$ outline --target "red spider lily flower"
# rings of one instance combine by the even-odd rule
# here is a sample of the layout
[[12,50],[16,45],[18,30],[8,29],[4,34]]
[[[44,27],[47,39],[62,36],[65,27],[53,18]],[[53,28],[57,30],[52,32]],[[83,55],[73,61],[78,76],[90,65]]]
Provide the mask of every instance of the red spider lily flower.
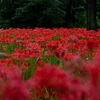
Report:
[[48,44],[47,49],[54,50],[58,48],[59,42],[56,40],[51,40]]
[[26,46],[28,51],[30,51],[41,52],[42,50],[43,49],[39,47],[41,46],[37,43],[28,43]]
[[29,59],[30,58],[41,58],[41,55],[38,53],[33,52],[35,51],[27,51],[25,52],[24,50],[20,50],[20,49],[15,52],[16,53],[11,54],[11,59],[14,60],[25,61]]
[[6,37],[4,38],[3,36],[1,39],[0,37],[0,41],[3,43],[14,43],[15,39]]
[[[91,63],[86,64],[86,66],[85,66],[90,75],[90,89],[91,97],[90,95],[91,100],[99,100],[100,98],[100,50],[96,52],[94,59]],[[93,94],[93,95],[92,96],[92,94]]]
[[4,45],[3,47],[2,45],[2,51],[5,51],[7,48],[8,47]]
[[57,48],[58,49],[54,51],[54,56],[58,57],[59,58],[63,58],[63,57],[68,51],[65,46],[64,48],[62,45],[58,45],[60,46]]
[[72,59],[74,55],[75,54],[70,53],[66,53],[63,58],[63,60],[68,61]]
[[69,41],[72,42],[77,43],[78,42],[78,38],[76,36],[72,35],[71,34],[68,38]]
[[41,56],[40,54],[33,51],[26,51],[25,56],[27,58],[39,58],[40,60]]
[[98,86],[100,83],[100,65],[99,67],[100,63],[100,50],[96,52],[95,55],[94,59],[91,63],[87,64],[88,71],[90,72],[93,84],[95,85],[93,86]]
[[21,79],[20,73],[19,69],[15,69],[15,68],[8,69],[7,67],[3,66],[1,66],[0,69],[0,100],[27,100],[29,98],[30,94],[28,90],[27,89],[26,85]]
[[65,52],[66,51],[60,51],[62,52],[55,51],[54,54],[56,57],[61,58],[64,56]]
[[38,61],[37,64],[37,66],[41,68],[46,66],[46,63],[42,61]]
[[21,68],[29,67],[31,65],[28,63],[23,63],[21,66]]
[[18,52],[11,54],[11,59],[13,60],[17,60],[24,61],[28,59],[28,58],[24,56],[26,56],[25,53],[21,53]]
[[88,46],[89,50],[92,50],[98,47],[98,45],[97,41],[91,40],[87,40],[87,48]]
[[5,64],[3,65],[10,68],[14,68],[12,67],[16,68],[19,66],[14,65],[11,61],[11,60],[7,58],[5,59],[1,59],[0,62],[1,64]]
[[[28,81],[29,86],[33,87],[33,91],[36,90],[41,89],[39,90],[44,90],[44,88],[48,89],[52,89],[57,93],[55,93],[57,98],[59,99],[57,100],[64,100],[69,99],[67,100],[72,100],[71,98],[73,98],[73,100],[75,100],[77,97],[77,99],[81,98],[82,92],[83,90],[85,94],[85,92],[82,88],[82,86],[78,80],[74,78],[69,77],[69,79],[67,73],[63,71],[56,67],[50,66],[45,67],[47,68],[41,68],[37,69],[34,75],[34,77],[29,80]],[[37,95],[41,95],[42,94],[37,94],[40,92],[36,92]],[[73,95],[72,96],[72,97],[69,96]]]
[[39,37],[34,37],[34,39],[33,39],[36,43],[40,43],[41,44],[46,42],[47,40],[51,39],[52,36],[46,36],[42,37],[44,36],[41,37],[37,36]]
[[60,84],[63,84],[63,80],[67,79],[66,78],[66,74],[67,75],[65,72],[61,71],[60,70],[60,69],[56,67],[52,67],[48,66],[46,67],[37,69],[37,71],[35,73],[33,80],[34,82],[32,83],[36,86],[35,87],[39,88],[37,87],[44,87],[45,86],[51,88],[49,87],[56,89],[58,88]]
[[[94,30],[88,31],[85,30],[87,29],[75,28],[74,29],[60,28],[47,29],[43,28],[27,29],[23,29],[15,28],[17,29],[10,28],[10,29],[3,30],[5,29],[0,29],[0,47],[1,45],[0,51],[4,50],[5,51],[6,50],[5,46],[2,50],[2,46],[6,43],[7,44],[12,43],[14,47],[13,46],[11,54],[3,53],[1,51],[0,59],[0,100],[38,100],[42,98],[43,99],[50,99],[50,97],[54,97],[51,99],[64,100],[100,100],[100,66],[99,68],[100,62],[100,50],[99,52],[100,46],[100,31],[98,28],[98,32],[92,31]],[[21,71],[23,67],[28,67],[32,66],[31,62],[36,64],[36,70],[32,72],[34,74],[30,79],[23,81],[22,78],[24,74],[24,72],[22,76]],[[53,56],[58,58],[61,63],[60,64],[64,66],[64,70],[66,66],[66,70],[64,71],[58,68],[61,65],[57,66],[53,66],[42,61],[42,57],[48,57],[47,59],[51,56],[49,55],[53,55]],[[21,70],[17,69],[18,67],[22,67]],[[87,62],[81,59],[87,59]],[[27,98],[30,97],[30,91],[31,93],[31,98]],[[21,49],[15,49],[17,48],[23,48]],[[1,56],[5,56],[6,54],[6,57],[1,57]],[[29,73],[31,69],[29,67]],[[33,62],[30,60],[34,60]]]

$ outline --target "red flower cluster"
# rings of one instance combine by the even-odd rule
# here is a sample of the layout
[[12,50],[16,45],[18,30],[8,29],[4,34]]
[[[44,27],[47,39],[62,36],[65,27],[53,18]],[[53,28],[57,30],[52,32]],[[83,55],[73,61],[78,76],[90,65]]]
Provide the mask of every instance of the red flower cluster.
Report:
[[30,94],[27,88],[27,86],[25,82],[23,81],[22,81],[21,77],[21,73],[19,69],[17,67],[13,66],[11,67],[13,68],[7,68],[4,63],[0,63],[0,100],[27,100],[29,98]]
[[10,28],[5,30],[4,29],[0,29],[0,100],[100,100],[100,65],[99,67],[100,61],[100,29],[96,32],[92,30],[90,31],[86,31],[86,29],[76,28],[72,29],[62,28],[44,29],[46,28],[25,29],[21,29],[17,28],[16,29]]

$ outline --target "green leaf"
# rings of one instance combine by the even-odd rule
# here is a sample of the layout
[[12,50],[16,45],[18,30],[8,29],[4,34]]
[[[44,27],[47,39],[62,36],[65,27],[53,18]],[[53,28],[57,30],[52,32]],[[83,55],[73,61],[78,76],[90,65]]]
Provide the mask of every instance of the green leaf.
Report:
[[5,52],[11,54],[13,46],[13,44],[9,44],[8,43],[7,48]]
[[57,40],[61,37],[57,35],[51,38],[54,40]]
[[51,64],[54,64],[59,65],[60,63],[59,59],[55,58],[57,57],[51,56],[50,55]]

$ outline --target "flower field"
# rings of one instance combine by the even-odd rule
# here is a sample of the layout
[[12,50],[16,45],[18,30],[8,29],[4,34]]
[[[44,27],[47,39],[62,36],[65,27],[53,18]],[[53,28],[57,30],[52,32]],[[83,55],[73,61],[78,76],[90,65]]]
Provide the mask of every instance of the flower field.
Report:
[[10,28],[8,29],[0,29],[0,100],[100,100],[100,29],[96,32],[92,30],[90,31],[86,31],[86,29],[76,28],[71,29],[63,28],[59,28],[47,29],[43,28],[27,29],[23,29],[15,28],[17,29]]

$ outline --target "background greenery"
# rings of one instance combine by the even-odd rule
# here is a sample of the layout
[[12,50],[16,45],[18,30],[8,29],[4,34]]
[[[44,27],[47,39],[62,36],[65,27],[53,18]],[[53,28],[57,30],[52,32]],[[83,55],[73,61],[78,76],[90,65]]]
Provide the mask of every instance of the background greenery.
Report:
[[[31,28],[38,27],[44,27],[48,28],[59,27],[57,28],[62,27],[74,28],[76,27],[85,28],[86,26],[86,0],[1,0],[0,3],[0,28],[11,28],[9,27],[16,28],[16,27],[23,28],[28,28],[30,26]],[[97,25],[99,29],[100,26],[100,0],[97,0],[97,17],[96,15],[97,21]]]

